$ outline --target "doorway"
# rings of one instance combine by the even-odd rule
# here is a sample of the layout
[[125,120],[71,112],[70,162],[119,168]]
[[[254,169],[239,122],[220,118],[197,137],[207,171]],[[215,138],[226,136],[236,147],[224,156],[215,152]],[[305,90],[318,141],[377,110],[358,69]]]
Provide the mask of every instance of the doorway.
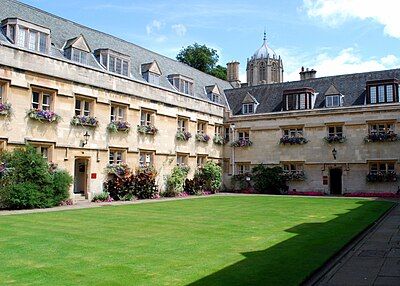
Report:
[[335,195],[341,195],[342,193],[342,169],[336,168],[334,169],[330,169],[330,194]]
[[88,170],[89,160],[85,158],[76,158],[75,160],[74,173],[74,194],[78,194],[85,195],[86,197],[87,192],[88,172]]

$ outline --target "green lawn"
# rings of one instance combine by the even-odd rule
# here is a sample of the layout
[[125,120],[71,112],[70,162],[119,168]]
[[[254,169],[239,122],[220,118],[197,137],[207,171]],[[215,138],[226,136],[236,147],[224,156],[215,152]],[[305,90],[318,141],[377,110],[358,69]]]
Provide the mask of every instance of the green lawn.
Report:
[[250,196],[220,196],[194,199],[57,212],[7,216],[0,216],[0,285],[223,285],[296,285],[359,232],[374,221],[392,205],[388,202],[352,199],[285,197]]

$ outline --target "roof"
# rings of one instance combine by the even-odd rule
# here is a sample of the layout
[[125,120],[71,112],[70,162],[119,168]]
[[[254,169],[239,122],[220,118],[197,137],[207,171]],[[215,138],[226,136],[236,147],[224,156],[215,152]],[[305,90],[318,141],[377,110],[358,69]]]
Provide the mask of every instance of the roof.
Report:
[[[160,86],[171,90],[175,90],[168,81],[167,76],[170,74],[179,74],[194,79],[194,96],[209,101],[204,89],[207,86],[215,84],[222,90],[233,88],[228,82],[209,75],[180,62],[156,53],[134,44],[110,35],[81,25],[46,12],[44,11],[14,0],[0,0],[0,20],[5,18],[16,17],[50,29],[52,44],[49,55],[65,59],[61,49],[67,41],[77,37],[82,34],[92,51],[106,48],[110,48],[122,54],[129,55],[131,59],[131,78],[145,82],[141,74],[141,65],[145,63],[150,63],[155,60],[159,66],[163,74],[160,78]],[[88,64],[95,68],[101,68],[92,55],[89,59]],[[223,95],[220,104],[227,104]],[[5,37],[0,36],[0,40],[5,40]]]
[[316,96],[316,100],[314,108],[325,108],[325,97],[327,92],[332,93],[336,88],[337,94],[343,95],[343,106],[359,106],[364,105],[366,93],[366,85],[367,81],[391,79],[400,79],[400,69],[389,70],[370,72],[351,74],[333,76],[310,79],[298,81],[269,84],[225,90],[225,94],[233,115],[240,115],[243,102],[249,92],[259,103],[255,114],[274,112],[282,111],[282,101],[284,91],[291,90],[309,88],[314,89]]

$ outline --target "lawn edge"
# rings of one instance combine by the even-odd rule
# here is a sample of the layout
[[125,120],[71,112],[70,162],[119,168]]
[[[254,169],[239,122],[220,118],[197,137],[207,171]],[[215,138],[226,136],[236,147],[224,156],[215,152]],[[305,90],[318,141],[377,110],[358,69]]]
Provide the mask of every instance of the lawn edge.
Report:
[[395,201],[387,200],[383,200],[393,203],[391,207],[387,210],[376,220],[370,224],[363,230],[357,234],[347,243],[338,251],[330,257],[319,267],[315,270],[310,273],[299,285],[308,286],[317,285],[330,270],[342,259],[363,240],[366,236],[375,230],[381,223],[400,203]]

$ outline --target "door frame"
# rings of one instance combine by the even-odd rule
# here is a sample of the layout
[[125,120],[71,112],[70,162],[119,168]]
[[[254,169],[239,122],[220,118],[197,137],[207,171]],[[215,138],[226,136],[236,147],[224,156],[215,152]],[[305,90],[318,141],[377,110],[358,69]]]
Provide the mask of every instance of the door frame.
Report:
[[[343,168],[341,167],[336,166],[334,167],[329,168],[329,191],[331,195],[343,195]],[[333,170],[340,170],[340,193],[338,194],[333,194],[332,191],[332,183],[331,183],[332,178],[331,171]]]
[[78,160],[85,161],[86,161],[85,179],[84,190],[83,194],[87,200],[88,196],[88,191],[90,188],[90,183],[89,176],[90,172],[89,171],[91,166],[91,162],[90,157],[86,156],[75,156],[74,159],[74,179],[73,192],[74,194],[78,194],[80,193],[75,193],[75,189],[76,179],[75,174],[77,166],[76,163]]

